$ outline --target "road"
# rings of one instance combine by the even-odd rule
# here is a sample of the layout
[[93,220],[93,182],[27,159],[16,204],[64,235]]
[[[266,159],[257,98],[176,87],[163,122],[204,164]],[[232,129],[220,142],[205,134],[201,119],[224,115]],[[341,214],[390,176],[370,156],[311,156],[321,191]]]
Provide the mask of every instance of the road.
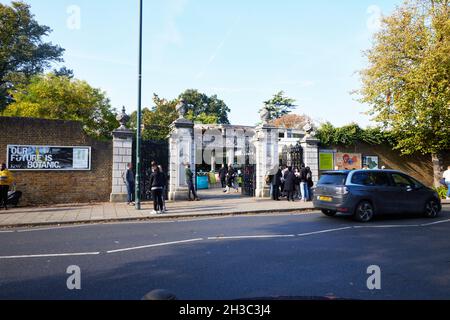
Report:
[[[0,299],[140,299],[147,293],[155,289],[167,289],[181,299],[239,299],[269,297],[291,297],[332,296],[349,299],[450,299],[450,208],[446,207],[441,216],[436,221],[418,217],[381,217],[372,223],[363,225],[344,217],[329,218],[317,213],[305,215],[279,215],[243,216],[207,219],[96,225],[0,231]],[[381,290],[368,290],[367,285],[367,268],[373,264],[381,268]],[[81,290],[67,290],[68,266],[79,266],[81,273]]]

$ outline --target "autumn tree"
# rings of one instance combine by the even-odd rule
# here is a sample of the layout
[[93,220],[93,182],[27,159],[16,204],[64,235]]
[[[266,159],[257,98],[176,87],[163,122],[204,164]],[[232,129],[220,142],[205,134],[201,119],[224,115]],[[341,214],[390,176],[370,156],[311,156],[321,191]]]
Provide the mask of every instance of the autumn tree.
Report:
[[433,164],[435,185],[438,185],[441,172],[443,152],[450,149],[450,15],[449,0],[411,0],[398,7],[392,15],[383,18],[381,30],[375,35],[373,47],[366,52],[369,64],[367,68],[361,71],[362,87],[359,91],[361,102],[371,105],[371,113],[375,120],[391,132],[397,142],[396,147],[404,154],[412,154],[418,152],[431,155]]
[[302,130],[308,122],[308,121],[312,123],[313,122],[311,118],[310,117],[306,115],[292,114],[288,114],[276,119],[271,121],[270,124],[276,127],[280,127],[288,129],[297,129]]
[[115,110],[111,107],[110,102],[105,93],[98,89],[92,87],[86,82],[64,76],[58,76],[52,73],[51,74],[34,76],[27,85],[21,85],[15,88],[14,101],[3,112],[2,116],[21,117],[28,117],[37,118],[80,121],[83,125],[86,132],[90,135],[97,138],[109,138],[112,131],[118,127]]

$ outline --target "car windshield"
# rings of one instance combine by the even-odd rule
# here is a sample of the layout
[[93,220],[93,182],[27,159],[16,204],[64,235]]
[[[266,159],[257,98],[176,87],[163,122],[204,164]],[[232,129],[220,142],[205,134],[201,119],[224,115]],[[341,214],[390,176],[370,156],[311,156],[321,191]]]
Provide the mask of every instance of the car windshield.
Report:
[[347,173],[328,173],[323,175],[322,175],[320,179],[318,184],[321,185],[345,185],[346,180],[347,176]]

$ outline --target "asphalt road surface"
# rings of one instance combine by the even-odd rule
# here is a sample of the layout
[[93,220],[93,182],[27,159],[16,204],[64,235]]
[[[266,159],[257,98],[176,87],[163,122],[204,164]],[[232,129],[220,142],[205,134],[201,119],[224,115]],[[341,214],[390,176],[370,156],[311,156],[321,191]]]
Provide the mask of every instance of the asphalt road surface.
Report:
[[[331,296],[348,299],[450,299],[450,208],[446,207],[440,218],[432,220],[415,216],[403,217],[381,217],[369,224],[359,224],[346,217],[328,218],[319,213],[304,215],[282,215],[244,216],[194,220],[76,226],[68,227],[0,231],[0,299],[140,299],[147,293],[155,289],[169,290],[180,299],[196,300],[261,298],[266,297],[286,297],[301,298]],[[380,266],[381,274],[381,290],[369,290],[367,286],[368,266]],[[68,290],[67,283],[69,266],[79,266],[81,273],[81,290]]]

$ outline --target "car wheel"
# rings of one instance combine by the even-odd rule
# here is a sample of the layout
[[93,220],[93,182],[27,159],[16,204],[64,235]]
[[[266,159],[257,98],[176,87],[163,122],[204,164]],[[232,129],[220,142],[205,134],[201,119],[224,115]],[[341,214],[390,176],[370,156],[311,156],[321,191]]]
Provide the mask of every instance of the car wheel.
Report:
[[336,211],[328,210],[322,210],[322,213],[327,216],[332,217],[334,217],[337,213]]
[[434,199],[430,199],[432,200],[428,200],[425,206],[425,216],[428,218],[436,218],[439,214],[440,213],[439,206],[438,202]]
[[355,213],[355,219],[360,222],[368,222],[372,220],[375,214],[375,211],[373,205],[368,201],[361,201],[356,208]]

